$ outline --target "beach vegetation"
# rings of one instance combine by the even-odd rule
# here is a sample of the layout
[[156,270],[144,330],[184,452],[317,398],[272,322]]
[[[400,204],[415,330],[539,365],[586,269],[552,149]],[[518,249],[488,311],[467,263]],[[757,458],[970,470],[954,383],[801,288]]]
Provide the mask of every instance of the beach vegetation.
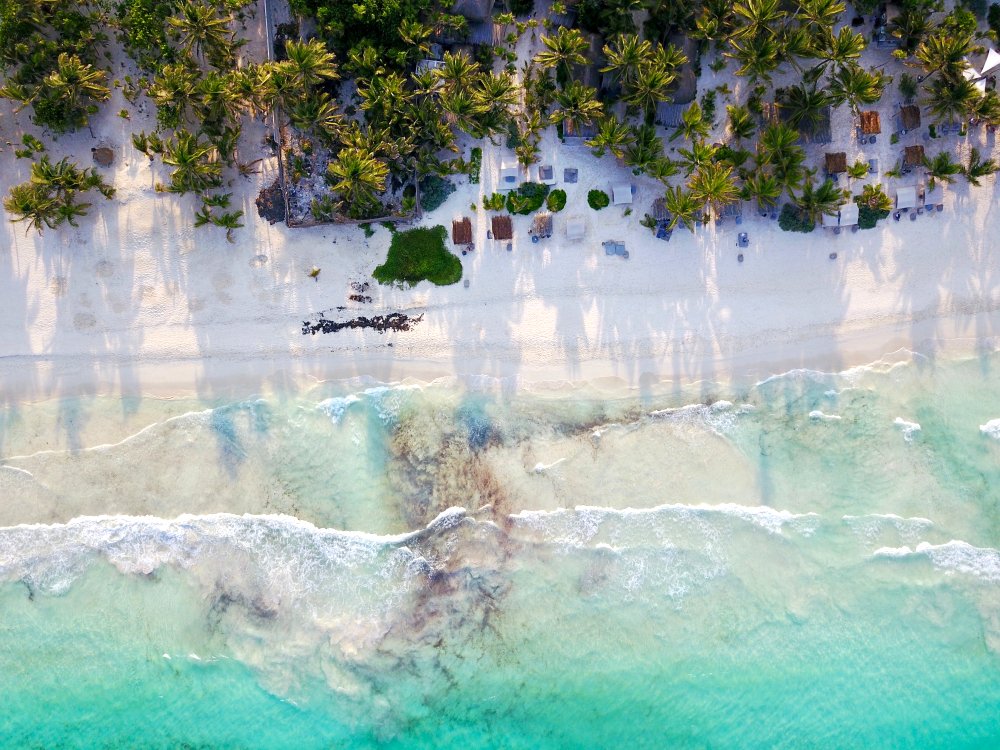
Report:
[[923,165],[929,178],[928,184],[933,187],[938,179],[946,183],[950,184],[954,182],[958,174],[962,173],[963,169],[962,165],[954,160],[949,152],[943,151],[936,154],[932,157],[924,157]]
[[538,210],[544,203],[550,189],[548,185],[540,183],[524,182],[517,189],[508,193],[505,204],[506,208],[510,213],[526,215]]
[[708,217],[721,215],[722,207],[736,202],[739,198],[739,191],[733,176],[733,166],[720,162],[710,162],[700,166],[694,173],[687,184],[692,195],[703,207],[703,213]]
[[469,175],[469,184],[479,184],[480,180],[482,160],[482,149],[479,147],[472,147],[471,154],[467,174]]
[[815,223],[795,203],[785,203],[782,207],[779,217],[778,223],[780,228],[785,231],[808,233],[813,231],[815,227]]
[[869,164],[863,160],[859,160],[854,163],[847,166],[847,173],[850,178],[855,179],[863,179],[868,175],[870,168]]
[[752,115],[748,108],[742,105],[727,105],[727,111],[729,132],[734,139],[738,142],[751,139],[756,131],[756,124]]
[[587,199],[588,205],[594,210],[600,210],[610,205],[610,198],[606,192],[597,189],[593,189],[588,192]]
[[80,195],[95,192],[110,200],[115,194],[114,188],[103,179],[94,168],[81,168],[66,157],[54,163],[45,155],[40,160],[32,164],[30,180],[12,187],[3,204],[12,222],[26,222],[29,230],[33,229],[40,233],[46,228],[54,229],[65,223],[75,227],[77,218],[87,215],[90,204],[79,200]]
[[462,277],[462,268],[460,259],[446,249],[447,232],[441,225],[433,227],[424,227],[393,233],[386,261],[374,269],[373,277],[382,284],[403,283],[411,286],[423,280],[428,280],[439,286],[457,283]]
[[815,187],[811,178],[805,181],[798,195],[793,195],[793,202],[800,212],[810,223],[815,224],[819,223],[824,215],[835,215],[845,200],[844,191],[839,188],[828,178]]
[[430,212],[441,206],[456,189],[455,185],[449,180],[436,175],[428,175],[420,181],[420,206],[423,211]]
[[563,210],[567,201],[567,195],[564,189],[555,189],[550,192],[546,199],[546,206],[548,210],[554,213]]
[[483,199],[483,207],[487,210],[498,211],[503,210],[506,198],[502,193],[494,193],[491,195]]

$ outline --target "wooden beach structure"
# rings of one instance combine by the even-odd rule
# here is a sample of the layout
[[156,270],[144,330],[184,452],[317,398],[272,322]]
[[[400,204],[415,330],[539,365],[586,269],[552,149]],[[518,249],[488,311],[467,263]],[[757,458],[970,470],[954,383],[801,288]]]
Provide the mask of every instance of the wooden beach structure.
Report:
[[460,219],[453,220],[452,233],[452,242],[456,245],[467,245],[472,243],[472,226],[471,221],[467,216]]

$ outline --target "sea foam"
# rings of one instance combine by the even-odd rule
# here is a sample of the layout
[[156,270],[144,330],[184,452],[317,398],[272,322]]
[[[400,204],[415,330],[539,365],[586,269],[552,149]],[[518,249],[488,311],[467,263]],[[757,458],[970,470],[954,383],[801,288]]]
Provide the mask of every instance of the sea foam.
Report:
[[922,542],[912,549],[908,546],[879,548],[873,553],[875,557],[902,559],[920,557],[928,559],[938,568],[946,571],[968,574],[992,582],[1000,581],[1000,550],[987,547],[977,547],[960,540],[954,540],[938,545]]

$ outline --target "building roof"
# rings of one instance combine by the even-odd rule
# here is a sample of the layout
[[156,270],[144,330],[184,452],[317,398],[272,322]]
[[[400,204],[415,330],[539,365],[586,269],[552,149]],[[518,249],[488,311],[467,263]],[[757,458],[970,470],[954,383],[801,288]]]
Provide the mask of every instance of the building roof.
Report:
[[490,18],[494,4],[494,0],[455,0],[452,5],[450,10],[453,14],[463,16],[471,21],[484,21]]
[[859,205],[852,201],[841,206],[840,212],[840,226],[852,226],[858,224],[859,214]]
[[869,135],[880,134],[881,130],[880,117],[877,111],[860,112],[860,126],[862,134]]
[[672,215],[666,206],[665,199],[661,197],[654,201],[651,209],[653,218],[658,221],[672,219]]
[[520,179],[520,168],[515,164],[513,165],[502,165],[500,169],[498,190],[511,190],[517,187]]
[[908,186],[904,187],[898,187],[896,195],[896,209],[908,208],[916,207],[916,188],[912,186]]
[[459,220],[453,220],[452,235],[453,243],[457,245],[472,243],[472,227],[470,219],[466,216]]
[[513,238],[512,218],[508,215],[502,215],[500,216],[493,216],[491,222],[492,232],[494,240],[509,240]]
[[837,174],[846,172],[847,168],[847,157],[845,152],[838,152],[834,153],[825,153],[825,169],[828,174]]
[[923,164],[924,156],[924,148],[922,145],[906,146],[904,152],[904,165],[910,167],[920,166]]
[[581,239],[585,236],[586,230],[586,226],[582,217],[578,216],[572,216],[567,218],[566,223],[566,234],[569,239]]
[[533,227],[533,232],[536,236],[543,237],[551,236],[552,232],[553,222],[552,215],[547,213],[541,213],[534,216]]
[[900,122],[903,129],[908,130],[913,130],[920,127],[921,121],[920,108],[916,105],[906,105],[901,108],[899,114]]
[[627,183],[621,183],[613,186],[612,189],[612,203],[615,205],[624,205],[632,203],[632,192],[631,185]]

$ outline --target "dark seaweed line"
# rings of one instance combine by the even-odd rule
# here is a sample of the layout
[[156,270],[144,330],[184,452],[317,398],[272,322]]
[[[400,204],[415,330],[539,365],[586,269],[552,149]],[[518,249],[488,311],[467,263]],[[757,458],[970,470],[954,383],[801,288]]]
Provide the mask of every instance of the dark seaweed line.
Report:
[[414,317],[401,313],[390,313],[392,314],[370,317],[359,317],[342,322],[321,318],[316,322],[303,321],[302,330],[302,335],[314,335],[319,332],[324,333],[336,332],[346,328],[355,329],[369,328],[381,333],[389,331],[409,331],[414,325],[422,320],[424,314]]

